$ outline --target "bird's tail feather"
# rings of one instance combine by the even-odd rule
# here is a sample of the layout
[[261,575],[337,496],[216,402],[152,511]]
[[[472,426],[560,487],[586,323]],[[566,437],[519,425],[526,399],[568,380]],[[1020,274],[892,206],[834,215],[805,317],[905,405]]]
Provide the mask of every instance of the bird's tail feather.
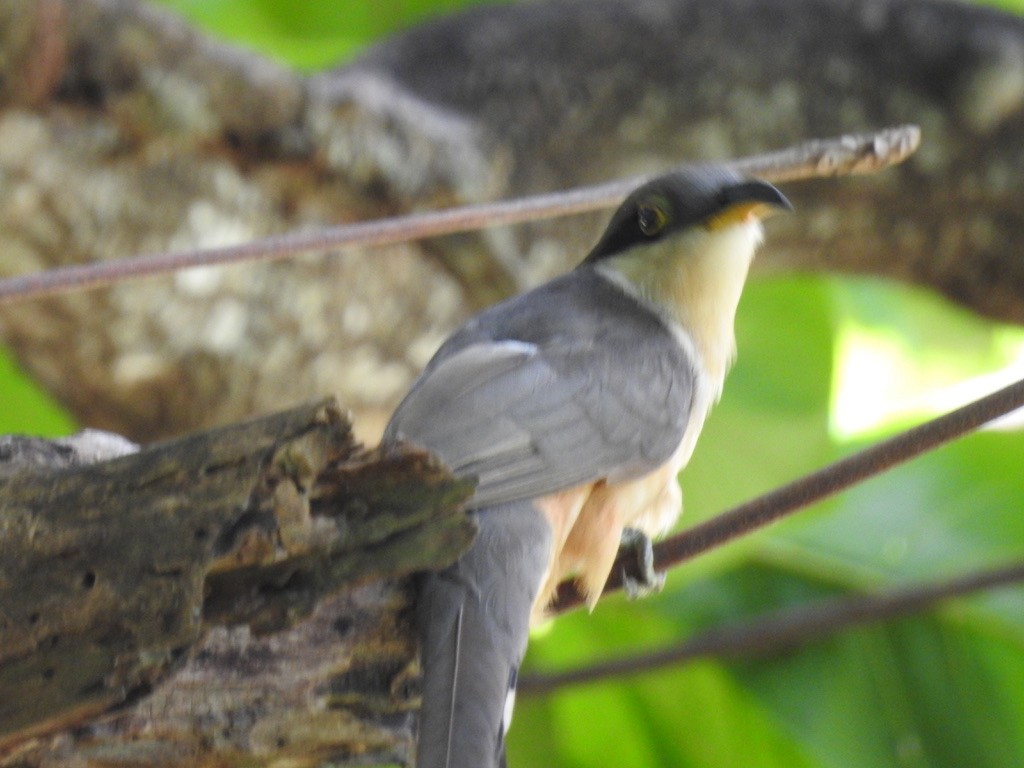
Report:
[[424,575],[419,590],[417,612],[423,670],[423,689],[416,768],[493,768],[504,765],[504,739],[515,678],[527,643],[531,609],[549,560],[552,533],[543,515],[529,502],[519,502],[480,510],[476,514],[480,529],[472,547],[459,561],[443,571]]

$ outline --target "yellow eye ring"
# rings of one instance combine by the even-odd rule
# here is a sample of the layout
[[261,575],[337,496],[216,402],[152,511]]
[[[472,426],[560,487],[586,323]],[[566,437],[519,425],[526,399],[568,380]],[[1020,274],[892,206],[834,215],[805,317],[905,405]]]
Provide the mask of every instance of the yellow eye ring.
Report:
[[640,231],[646,236],[651,237],[656,235],[662,231],[668,222],[668,217],[662,207],[650,202],[641,202],[637,208],[637,220]]

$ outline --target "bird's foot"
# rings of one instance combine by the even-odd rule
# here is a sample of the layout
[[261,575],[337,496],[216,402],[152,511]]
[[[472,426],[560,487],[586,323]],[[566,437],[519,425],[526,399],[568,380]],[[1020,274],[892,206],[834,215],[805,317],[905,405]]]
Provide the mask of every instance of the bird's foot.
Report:
[[663,588],[665,581],[665,573],[655,571],[653,550],[651,538],[638,529],[627,528],[623,530],[620,544],[621,548],[629,551],[633,558],[626,559],[622,569],[623,588],[630,600],[642,598],[658,592]]

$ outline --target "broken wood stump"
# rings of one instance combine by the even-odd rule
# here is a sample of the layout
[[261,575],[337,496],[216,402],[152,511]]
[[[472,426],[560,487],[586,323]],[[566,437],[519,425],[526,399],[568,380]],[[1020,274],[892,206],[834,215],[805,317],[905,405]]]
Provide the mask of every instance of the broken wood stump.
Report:
[[415,647],[411,632],[408,573],[451,563],[471,542],[475,527],[460,509],[473,485],[457,481],[430,455],[410,448],[366,449],[354,442],[349,422],[334,402],[326,400],[264,418],[162,443],[97,463],[85,463],[69,442],[7,437],[0,444],[0,766],[89,765],[250,765],[254,759],[290,758],[290,765],[314,765],[352,755],[403,762],[410,752],[416,696]]

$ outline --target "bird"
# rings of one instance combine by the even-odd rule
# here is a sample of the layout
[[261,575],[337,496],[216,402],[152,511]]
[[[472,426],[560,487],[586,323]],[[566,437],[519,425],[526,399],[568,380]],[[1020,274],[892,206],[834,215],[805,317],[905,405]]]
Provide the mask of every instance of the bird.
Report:
[[624,540],[646,552],[649,574],[634,588],[656,587],[661,577],[650,566],[651,538],[665,533],[681,513],[682,499],[677,477],[690,458],[708,412],[721,395],[724,379],[735,355],[734,317],[753,256],[763,237],[762,220],[772,212],[792,209],[782,192],[763,180],[744,177],[724,165],[701,165],[674,171],[639,185],[618,207],[595,246],[575,268],[536,288],[489,307],[467,321],[442,344],[394,412],[384,433],[384,444],[410,443],[436,454],[458,478],[473,478],[477,486],[466,506],[479,527],[471,548],[447,569],[422,574],[417,590],[416,619],[422,670],[422,695],[415,764],[419,768],[494,768],[505,765],[505,738],[510,723],[516,680],[531,626],[540,622],[559,582],[574,576],[592,610]]

